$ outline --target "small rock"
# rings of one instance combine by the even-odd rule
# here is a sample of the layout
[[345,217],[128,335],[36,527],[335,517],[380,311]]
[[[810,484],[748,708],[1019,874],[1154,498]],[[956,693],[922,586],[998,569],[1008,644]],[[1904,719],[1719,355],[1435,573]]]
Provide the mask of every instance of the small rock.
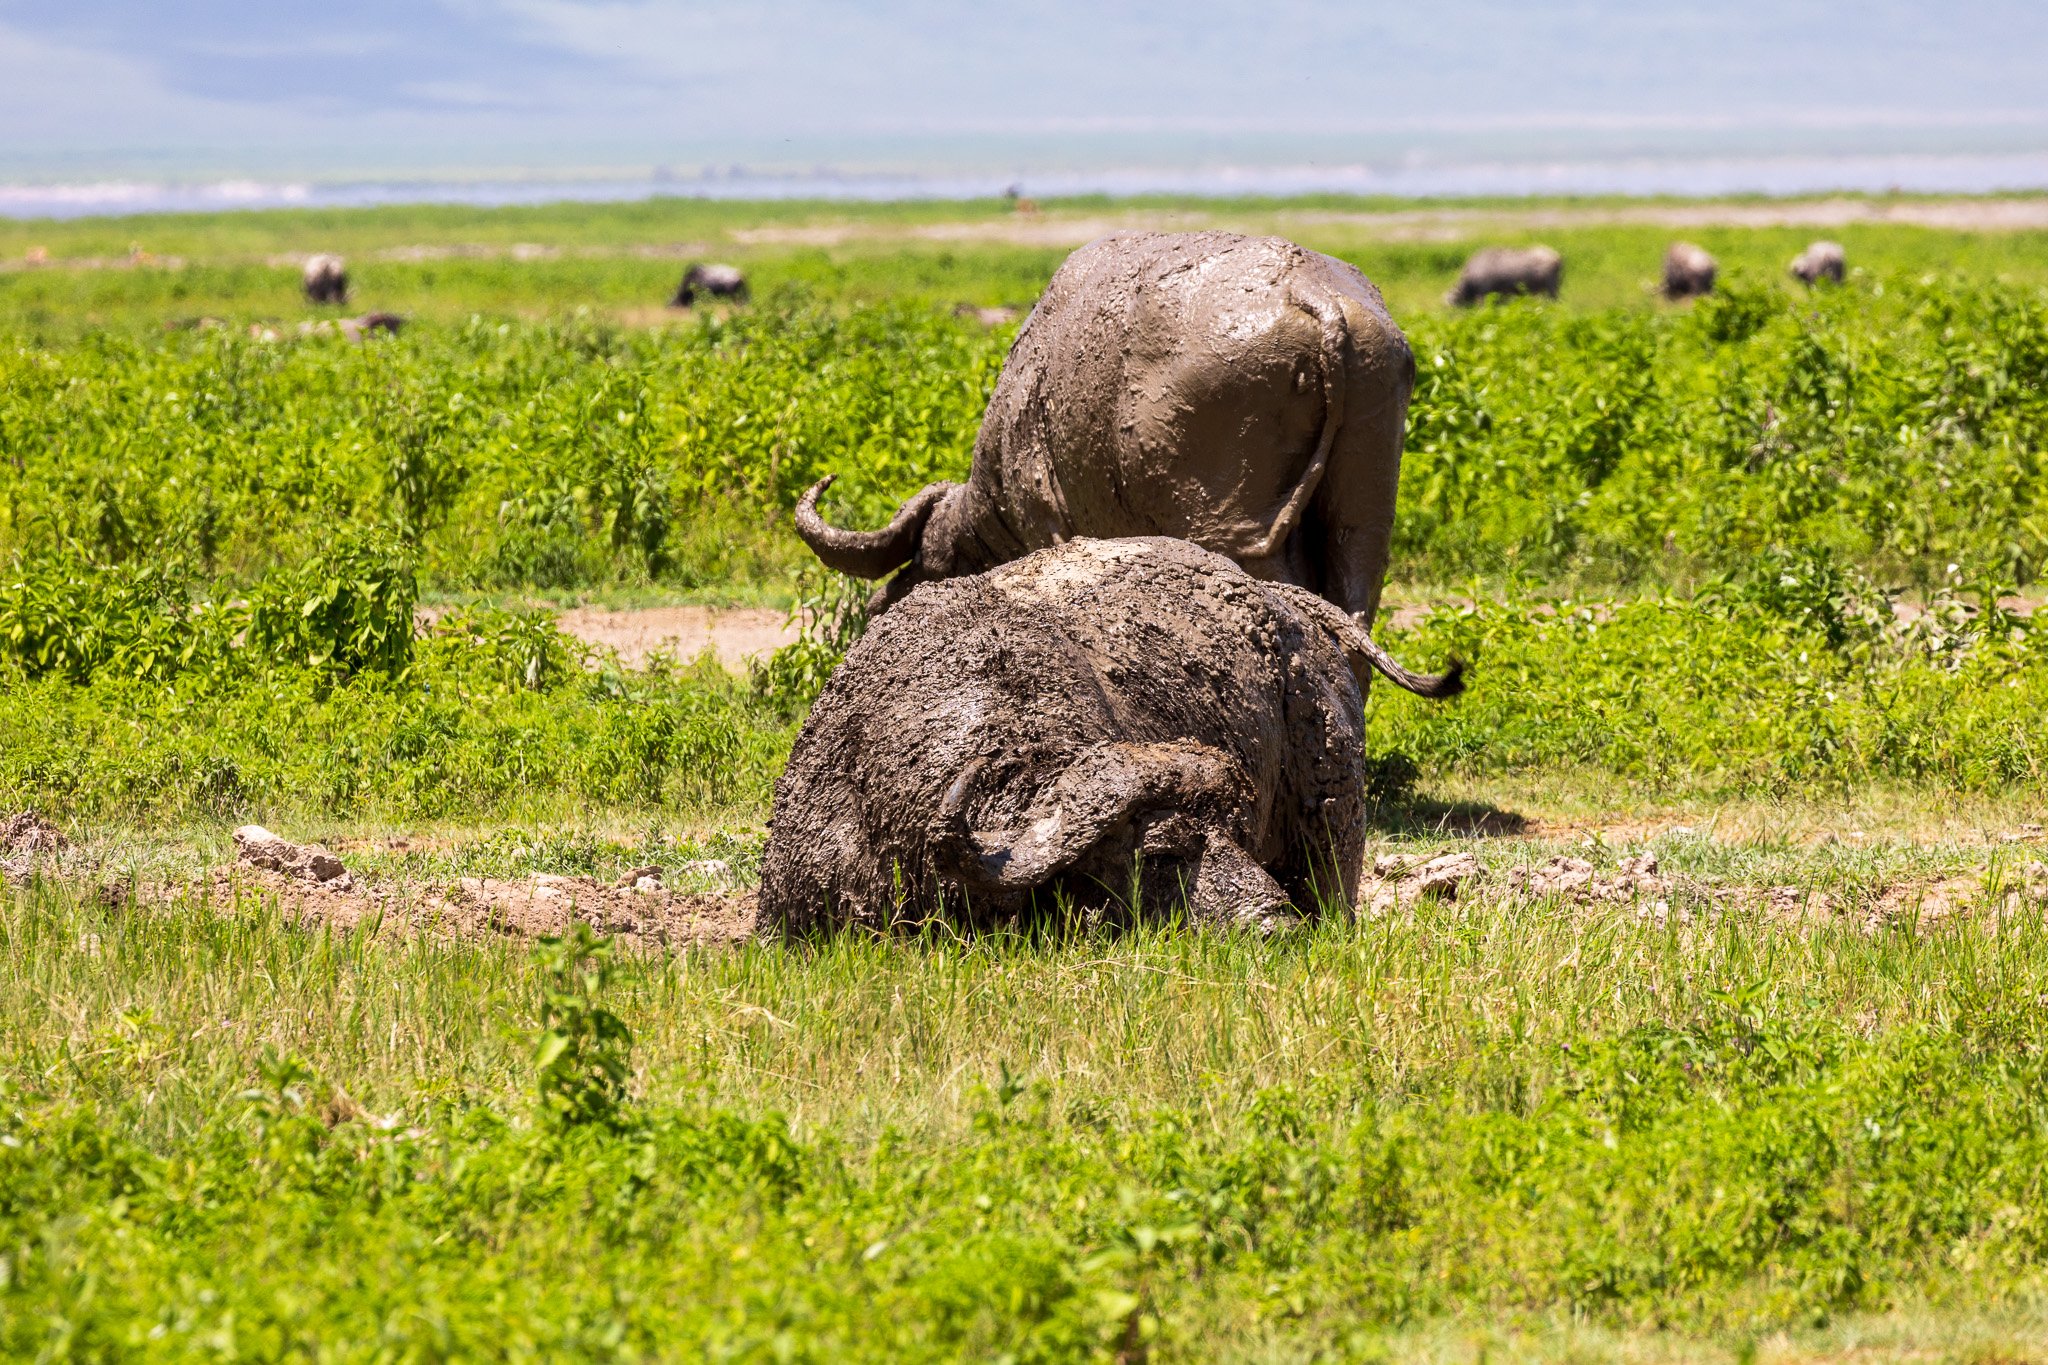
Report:
[[331,853],[316,846],[301,846],[283,839],[260,825],[251,824],[236,829],[231,836],[238,848],[238,860],[302,881],[312,882],[334,890],[353,890],[354,884],[343,863]]
[[1449,900],[1455,900],[1461,884],[1479,875],[1480,868],[1476,858],[1471,853],[1454,853],[1441,856],[1426,863],[1403,889],[1410,897]]
[[1391,854],[1382,854],[1375,859],[1373,874],[1376,879],[1383,880],[1403,875],[1419,861],[1414,855]]
[[679,868],[683,874],[711,878],[728,878],[732,875],[729,863],[724,860],[708,859],[684,862]]
[[1518,867],[1510,871],[1508,880],[1511,887],[1532,897],[1538,898],[1567,895],[1588,888],[1594,880],[1595,870],[1593,864],[1584,859],[1557,855],[1538,868]]
[[1625,878],[1653,878],[1658,875],[1660,864],[1655,852],[1647,850],[1635,858],[1623,858],[1619,864],[1619,872]]

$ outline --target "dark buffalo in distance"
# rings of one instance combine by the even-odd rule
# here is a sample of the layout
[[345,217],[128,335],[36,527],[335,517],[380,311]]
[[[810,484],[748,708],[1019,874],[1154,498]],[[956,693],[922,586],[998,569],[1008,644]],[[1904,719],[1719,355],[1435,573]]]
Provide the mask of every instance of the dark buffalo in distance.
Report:
[[1820,240],[1812,243],[1790,263],[1789,270],[1791,274],[1810,286],[1822,280],[1838,284],[1845,279],[1845,251],[1841,244],[1827,240]]
[[750,295],[744,273],[734,266],[718,264],[693,264],[686,271],[668,306],[675,308],[685,308],[693,306],[699,294],[745,303]]
[[874,602],[883,609],[921,582],[975,573],[1077,537],[1169,536],[1230,556],[1255,577],[1301,585],[1371,622],[1389,557],[1407,405],[1416,375],[1411,350],[1375,287],[1353,266],[1284,240],[1217,233],[1120,232],[1097,240],[1071,254],[1019,330],[984,416],[966,483],[934,483],[912,497],[882,531],[850,531],[827,524],[815,507],[824,480],[799,500],[797,532],[828,567],[862,578],[893,577]]
[[1457,284],[1445,300],[1453,306],[1470,306],[1489,296],[1543,295],[1555,299],[1561,287],[1562,256],[1554,249],[1541,245],[1524,248],[1489,247],[1476,252],[1465,264]]
[[319,305],[336,305],[346,302],[349,291],[349,281],[345,262],[341,256],[323,253],[308,257],[302,272],[302,288],[307,301]]
[[1454,696],[1461,674],[1413,675],[1391,660],[1357,620],[1301,587],[1255,580],[1227,559],[1177,539],[1072,540],[982,574],[921,585],[856,642],[812,709],[776,787],[758,905],[764,923],[790,935],[844,927],[907,928],[942,917],[977,928],[999,925],[1062,903],[1114,923],[1186,913],[1197,923],[1264,930],[1356,897],[1366,839],[1363,684],[1372,671],[1423,697]]
[[1695,244],[1681,241],[1671,244],[1664,261],[1662,291],[1665,298],[1673,301],[1707,295],[1712,292],[1717,277],[1717,264],[1713,256]]
[[361,340],[371,335],[382,334],[389,336],[397,336],[404,325],[404,317],[390,312],[373,311],[354,318],[342,320],[339,325],[341,331],[352,340]]

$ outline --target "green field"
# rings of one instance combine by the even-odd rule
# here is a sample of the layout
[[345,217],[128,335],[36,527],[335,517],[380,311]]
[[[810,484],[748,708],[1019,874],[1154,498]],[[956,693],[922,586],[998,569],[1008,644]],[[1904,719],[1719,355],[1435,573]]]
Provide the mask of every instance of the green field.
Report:
[[[0,224],[0,808],[37,810],[70,838],[0,890],[0,1336],[10,1357],[74,1358],[1415,1359],[2048,1359],[2048,921],[2048,644],[2030,619],[2048,564],[2048,231],[1657,224],[1622,202],[1395,205],[1323,200],[866,206],[690,204],[252,215]],[[1378,855],[1477,858],[1454,899],[1399,897],[1275,941],[1173,930],[605,950],[435,932],[417,906],[461,877],[589,876],[714,858],[741,889],[756,875],[773,778],[858,614],[787,530],[793,499],[831,472],[833,517],[868,526],[927,480],[959,477],[1014,326],[983,328],[954,304],[1029,306],[1074,239],[1144,222],[1276,231],[1357,262],[1383,289],[1420,362],[1383,640],[1417,667],[1465,658],[1472,690],[1444,707],[1376,691],[1368,726]],[[552,612],[575,603],[801,610],[803,642],[744,669],[666,656],[640,667],[560,633]],[[336,848],[391,914],[313,925],[269,883],[218,878],[246,821]],[[1441,297],[1475,244],[1542,239],[1566,254],[1564,297],[1453,313]],[[359,308],[405,312],[396,340],[303,333],[294,255],[347,252]],[[689,258],[743,264],[754,302],[672,315],[660,306]],[[1650,288],[1676,235],[1720,256],[1720,294],[1671,307]],[[1846,243],[1849,282],[1808,292],[1783,266],[1814,235]],[[1601,892],[1522,879],[1563,856],[1584,859]]]

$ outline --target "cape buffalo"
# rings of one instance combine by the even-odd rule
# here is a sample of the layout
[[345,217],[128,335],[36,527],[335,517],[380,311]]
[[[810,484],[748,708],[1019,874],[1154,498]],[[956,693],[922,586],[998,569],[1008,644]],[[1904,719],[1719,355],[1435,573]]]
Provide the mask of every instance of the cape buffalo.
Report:
[[1525,248],[1490,247],[1480,250],[1467,261],[1456,286],[1447,297],[1447,302],[1455,306],[1469,306],[1490,295],[1542,294],[1556,299],[1561,285],[1562,258],[1558,252],[1545,245]]
[[1665,299],[1678,300],[1705,295],[1712,292],[1717,274],[1717,263],[1709,253],[1695,244],[1680,241],[1671,245],[1664,260],[1662,289]]
[[743,303],[749,298],[748,285],[742,272],[734,266],[717,264],[693,264],[686,271],[668,306],[676,309],[693,306],[698,291],[715,298],[724,298]]
[[1823,279],[1839,284],[1845,277],[1845,252],[1841,244],[1826,240],[1820,240],[1812,243],[1790,263],[1789,272],[1809,286]]
[[1416,676],[1390,660],[1360,622],[1305,589],[1253,579],[1227,559],[1179,540],[1073,540],[980,575],[921,585],[853,646],[812,709],[776,787],[758,903],[765,923],[791,934],[835,926],[904,927],[942,916],[986,926],[1058,900],[1096,914],[1126,917],[1187,909],[1195,920],[1266,928],[1357,892],[1364,842],[1363,691],[1373,670],[1420,696],[1447,697],[1461,689],[1461,671]]
[[798,501],[796,529],[826,566],[873,579],[901,568],[874,604],[883,609],[919,582],[976,572],[1075,537],[1173,536],[1230,556],[1256,577],[1304,586],[1372,620],[1388,559],[1413,358],[1376,289],[1355,267],[1282,240],[1213,232],[1170,234],[1114,233],[1077,250],[1060,269],[1016,337],[983,419],[966,484],[934,483],[911,498],[881,532],[852,532],[829,526],[815,510],[824,479]]
[[306,259],[302,274],[302,288],[307,301],[316,304],[341,304],[347,300],[349,285],[345,262],[340,256],[329,254],[317,254]]

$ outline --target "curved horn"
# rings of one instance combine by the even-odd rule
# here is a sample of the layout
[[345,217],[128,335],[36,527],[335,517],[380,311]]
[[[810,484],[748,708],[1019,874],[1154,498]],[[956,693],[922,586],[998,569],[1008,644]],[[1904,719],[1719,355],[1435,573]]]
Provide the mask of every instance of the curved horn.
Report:
[[1090,746],[1041,791],[1016,825],[1005,829],[974,829],[966,811],[990,759],[971,760],[950,785],[928,835],[932,850],[971,893],[986,894],[1035,888],[1079,861],[1116,827],[1138,811],[1161,806],[1198,809],[1241,798],[1246,782],[1236,762],[1212,747],[1185,741],[1156,744],[1104,743]]
[[943,482],[931,484],[904,503],[887,527],[873,532],[850,531],[831,526],[817,513],[816,500],[835,480],[837,475],[828,475],[805,492],[795,508],[794,521],[798,535],[828,568],[863,579],[877,579],[908,562],[914,555],[926,522],[937,505],[956,485]]
[[1281,592],[1332,634],[1345,651],[1355,673],[1377,671],[1400,688],[1428,699],[1449,699],[1463,692],[1464,663],[1454,658],[1443,675],[1419,674],[1400,665],[1375,641],[1363,623],[1320,596],[1296,585],[1268,581],[1259,586]]

